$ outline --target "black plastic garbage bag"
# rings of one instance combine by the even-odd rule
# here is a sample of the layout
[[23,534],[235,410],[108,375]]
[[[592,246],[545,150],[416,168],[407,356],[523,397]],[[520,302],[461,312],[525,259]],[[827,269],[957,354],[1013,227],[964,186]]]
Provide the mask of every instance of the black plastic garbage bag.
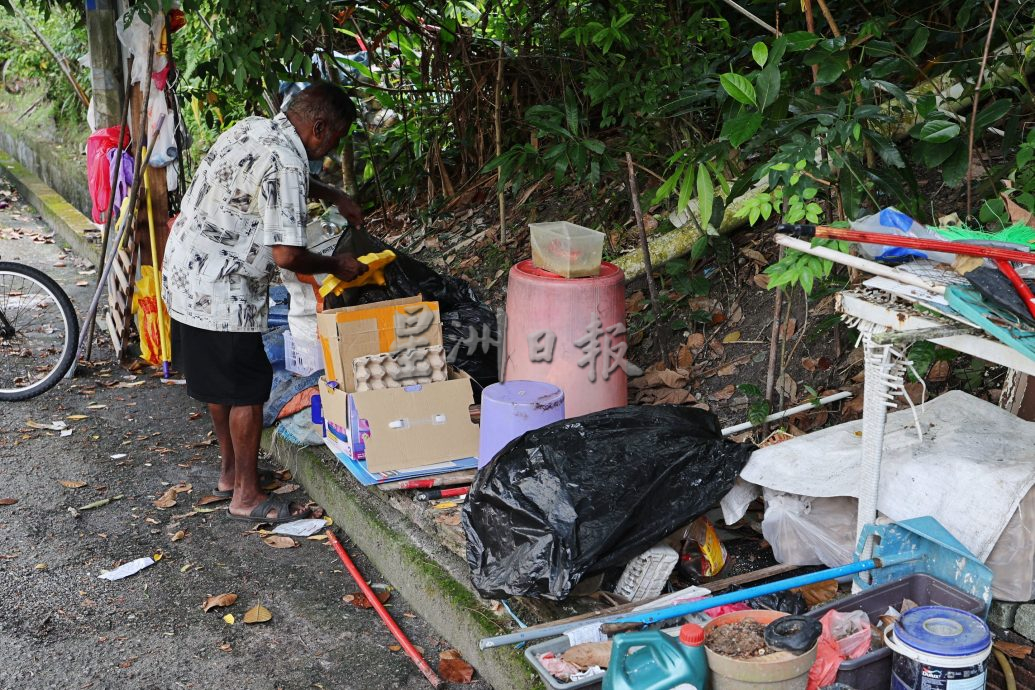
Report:
[[421,294],[426,301],[438,301],[443,328],[443,343],[447,353],[456,353],[449,359],[452,365],[470,375],[484,387],[498,381],[498,348],[499,336],[496,315],[492,309],[482,301],[469,283],[459,278],[440,274],[425,264],[361,230],[346,230],[338,240],[334,253],[351,252],[358,256],[391,248],[397,258],[384,269],[386,282],[384,286],[370,285],[347,290],[339,297],[329,296],[324,303],[329,307],[352,306]]
[[462,511],[462,523],[467,539],[467,558],[475,588],[487,598],[503,598],[511,595],[563,599],[584,575],[625,563],[713,506],[729,491],[754,448],[723,439],[716,416],[700,410],[677,406],[638,406],[599,412],[528,432],[502,449],[485,469],[480,470]]

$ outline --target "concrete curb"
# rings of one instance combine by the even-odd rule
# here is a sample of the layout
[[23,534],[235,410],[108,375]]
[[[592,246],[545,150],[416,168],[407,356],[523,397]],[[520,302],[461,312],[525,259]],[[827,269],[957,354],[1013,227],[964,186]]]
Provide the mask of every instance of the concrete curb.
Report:
[[[498,690],[537,690],[545,687],[519,651],[509,648],[480,651],[477,642],[483,637],[507,632],[500,620],[465,583],[466,565],[454,554],[435,542],[404,515],[370,490],[358,484],[326,449],[298,448],[275,436],[270,428],[263,434],[263,444],[276,462],[292,471],[294,481],[304,486],[309,496],[326,510],[335,523],[401,593],[415,612],[424,618],[474,666],[482,677]],[[428,659],[434,667],[438,660]]]
[[56,233],[74,252],[90,261],[95,265],[100,265],[99,233],[94,223],[23,165],[4,152],[0,151],[0,171],[13,185],[23,198],[37,210],[48,227]]

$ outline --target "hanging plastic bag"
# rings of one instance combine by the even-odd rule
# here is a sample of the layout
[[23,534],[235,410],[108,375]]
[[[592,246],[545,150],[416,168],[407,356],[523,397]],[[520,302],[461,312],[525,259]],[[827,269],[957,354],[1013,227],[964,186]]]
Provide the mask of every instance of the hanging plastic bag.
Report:
[[805,566],[823,564],[833,567],[853,562],[854,553],[857,499],[850,497],[810,497],[780,492],[765,488],[764,493],[766,508],[762,525],[763,537],[771,544],[776,560],[781,563]]
[[[103,224],[107,221],[106,214],[112,185],[111,176],[111,160],[117,152],[120,131],[121,127],[117,126],[99,130],[90,135],[87,140],[87,163],[88,181],[92,203],[92,218],[95,223]],[[124,147],[128,142],[130,137],[128,129],[124,132]],[[118,198],[114,207],[119,209]]]
[[141,357],[150,363],[157,366],[162,364],[162,353],[160,328],[164,329],[165,341],[169,343],[169,317],[163,303],[161,317],[158,313],[158,303],[154,289],[153,267],[145,265],[141,267],[141,278],[136,282],[134,291],[132,312],[136,315],[136,324],[140,339]]
[[165,92],[155,88],[151,91],[148,104],[148,132],[152,131],[159,118],[164,115],[165,119],[160,130],[151,145],[154,149],[149,162],[152,167],[164,167],[176,160],[178,155],[177,146],[175,138],[175,118],[170,117]]
[[754,448],[723,439],[717,418],[708,412],[677,406],[639,406],[607,410],[555,423],[524,434],[501,450],[487,467],[479,471],[462,512],[462,523],[467,539],[467,557],[475,587],[484,597],[530,596],[562,600],[585,575],[625,563],[713,506],[730,488]]
[[342,233],[333,253],[352,252],[356,257],[389,249],[397,255],[395,261],[385,267],[386,286],[371,285],[347,290],[339,297],[325,297],[325,308],[365,304],[421,294],[425,300],[439,302],[443,333],[443,342],[450,364],[470,375],[484,387],[498,381],[498,356],[499,334],[496,316],[492,309],[482,301],[469,283],[461,279],[440,274],[425,264],[361,230],[350,229]]
[[[164,15],[159,12],[152,13],[150,27],[142,18],[142,10],[137,7],[132,7],[116,20],[116,32],[127,57],[132,57],[132,63],[130,84],[140,83],[146,77],[148,62],[148,47],[151,43],[152,34],[156,49],[164,28]],[[157,53],[154,57],[152,67],[153,72],[161,72],[169,61],[165,54]]]

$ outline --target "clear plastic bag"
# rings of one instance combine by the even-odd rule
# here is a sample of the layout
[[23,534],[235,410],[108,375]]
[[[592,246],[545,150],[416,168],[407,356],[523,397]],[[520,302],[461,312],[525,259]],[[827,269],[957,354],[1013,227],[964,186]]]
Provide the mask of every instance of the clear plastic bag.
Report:
[[776,559],[781,563],[803,566],[810,565],[825,565],[832,567],[851,563],[854,557],[857,499],[850,497],[814,498],[774,491],[767,488],[763,492],[766,504],[765,516],[762,524],[763,536],[771,545]]
[[[893,207],[888,207],[875,214],[860,219],[851,223],[852,230],[945,241],[943,237]],[[928,259],[941,263],[952,264],[955,259],[954,254],[918,250],[891,246],[868,244],[858,244],[859,253],[868,258],[887,263],[901,263],[917,259]]]
[[1017,602],[1029,602],[1035,594],[1035,512],[1035,489],[1031,489],[1024,497],[989,554],[985,563],[994,573],[993,589],[992,594],[995,599]]
[[823,630],[819,639],[816,660],[810,669],[807,690],[817,690],[835,682],[838,670],[842,661],[859,658],[871,650],[871,627],[867,614],[863,611],[841,612],[832,609],[820,620]]

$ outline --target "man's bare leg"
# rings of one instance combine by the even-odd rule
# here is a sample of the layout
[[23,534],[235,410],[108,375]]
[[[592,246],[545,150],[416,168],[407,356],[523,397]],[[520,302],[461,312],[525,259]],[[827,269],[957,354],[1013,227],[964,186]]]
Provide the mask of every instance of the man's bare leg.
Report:
[[233,491],[235,487],[235,474],[236,458],[230,430],[230,418],[231,406],[209,403],[208,408],[220,450],[221,458],[220,476],[216,488],[221,491]]
[[[234,487],[234,492],[229,509],[232,514],[245,517],[256,507],[265,501],[268,497],[259,487],[257,466],[262,427],[262,405],[236,406],[230,408],[229,425],[236,461]],[[297,505],[292,508],[293,513],[302,512]],[[265,517],[275,517],[275,511],[271,510]]]

